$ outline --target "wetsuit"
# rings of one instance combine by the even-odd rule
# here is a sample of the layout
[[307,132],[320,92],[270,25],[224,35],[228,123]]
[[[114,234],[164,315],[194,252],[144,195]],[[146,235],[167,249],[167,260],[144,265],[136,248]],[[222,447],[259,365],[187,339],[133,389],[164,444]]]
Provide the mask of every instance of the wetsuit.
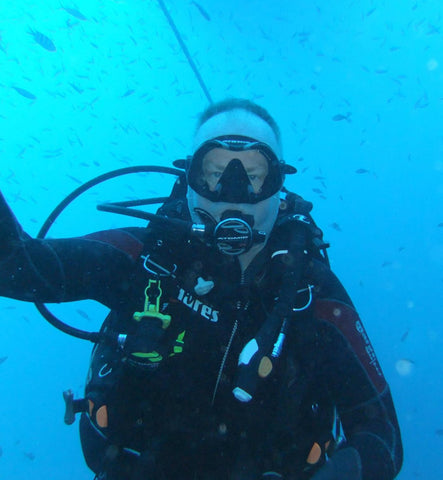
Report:
[[[325,458],[339,458],[342,452],[354,451],[363,480],[390,480],[398,473],[402,460],[401,439],[390,392],[363,326],[345,290],[329,268],[313,258],[304,271],[302,286],[313,285],[313,302],[292,317],[282,353],[269,376],[260,380],[252,400],[244,404],[231,394],[237,378],[239,353],[261,326],[275,303],[282,277],[281,268],[275,265],[275,252],[284,251],[286,239],[277,228],[266,245],[242,275],[237,258],[220,254],[198,240],[190,241],[176,232],[137,228],[105,231],[79,238],[34,240],[23,232],[5,203],[0,202],[0,294],[25,301],[64,302],[92,298],[111,308],[101,333],[126,334],[137,341],[135,349],[151,353],[149,358],[132,356],[131,351],[111,342],[95,345],[85,396],[85,408],[79,423],[83,449],[88,466],[101,478],[120,480],[127,479],[228,479],[257,480],[265,472],[276,471],[287,480],[324,479],[358,479],[358,474],[320,474]],[[170,323],[154,330],[155,321],[143,316],[148,301],[158,300],[159,313],[170,316]],[[294,308],[307,305],[307,292],[297,296]],[[200,282],[209,287],[203,291],[195,286]],[[146,338],[136,333],[145,328]]]

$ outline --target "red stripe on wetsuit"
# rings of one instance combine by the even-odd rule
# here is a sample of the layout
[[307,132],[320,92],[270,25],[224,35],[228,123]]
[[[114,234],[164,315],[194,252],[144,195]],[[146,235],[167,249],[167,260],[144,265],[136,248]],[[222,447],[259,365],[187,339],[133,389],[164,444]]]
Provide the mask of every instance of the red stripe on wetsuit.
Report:
[[101,231],[86,235],[83,238],[102,242],[110,245],[126,253],[134,260],[138,258],[142,252],[143,248],[143,244],[140,240],[123,230],[109,230]]
[[327,300],[320,300],[316,302],[315,311],[317,318],[325,320],[333,324],[343,335],[351,345],[356,355],[365,369],[375,388],[380,393],[386,388],[386,382],[383,373],[363,324],[355,310],[343,303],[337,301]]

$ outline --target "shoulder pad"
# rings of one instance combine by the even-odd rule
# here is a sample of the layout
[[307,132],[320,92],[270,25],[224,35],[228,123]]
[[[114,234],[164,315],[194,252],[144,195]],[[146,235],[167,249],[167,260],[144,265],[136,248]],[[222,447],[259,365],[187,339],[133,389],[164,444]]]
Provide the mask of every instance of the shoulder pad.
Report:
[[287,208],[291,213],[295,213],[304,215],[308,215],[311,211],[313,207],[312,202],[306,201],[299,195],[291,192],[287,192],[286,197],[283,201],[287,203]]

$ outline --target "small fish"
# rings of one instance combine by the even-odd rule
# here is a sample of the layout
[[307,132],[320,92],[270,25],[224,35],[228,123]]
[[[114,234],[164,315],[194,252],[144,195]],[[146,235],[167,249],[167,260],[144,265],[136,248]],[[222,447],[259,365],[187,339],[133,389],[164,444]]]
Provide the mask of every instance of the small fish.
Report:
[[58,152],[53,152],[47,153],[43,155],[43,158],[55,158],[60,156],[64,154],[63,153],[62,151]]
[[392,265],[392,262],[390,261],[384,261],[381,266],[382,268]]
[[12,87],[17,93],[26,98],[33,100],[35,100],[37,97],[32,93],[27,90],[23,89],[19,87]]
[[0,357],[0,364],[4,363],[8,358],[8,356],[3,356],[5,357]]
[[70,84],[72,88],[78,92],[79,94],[83,93],[84,90],[79,87],[73,83],[70,82],[69,84]]
[[322,194],[323,192],[321,189],[317,188],[312,188],[312,191],[316,192],[314,193]]
[[24,456],[28,458],[29,460],[33,461],[35,458],[35,454],[31,452],[23,452]]
[[45,153],[49,155],[54,155],[59,154],[64,150],[61,148],[57,148],[55,149],[47,149],[46,148]]
[[340,121],[346,120],[346,121],[350,122],[350,120],[351,112],[347,112],[346,114],[337,114],[332,117],[332,120],[337,122]]
[[131,95],[136,91],[133,89],[128,89],[122,96],[122,98],[123,98],[127,97]]
[[87,320],[90,320],[90,318],[88,314],[84,311],[80,309],[77,309],[76,312],[83,318]]
[[1,50],[6,54],[7,52],[5,48],[3,47],[2,42],[2,38],[0,33],[0,50]]
[[360,174],[364,174],[369,173],[369,170],[362,168],[360,168],[356,170],[355,173]]
[[409,330],[406,330],[401,337],[401,342],[404,342],[407,338],[409,334]]
[[426,93],[416,101],[414,107],[415,109],[419,109],[426,108],[429,104],[428,97]]
[[211,19],[209,15],[206,11],[201,5],[194,1],[192,1],[192,4],[198,9],[201,14],[207,21],[211,21]]
[[443,227],[443,222],[442,222],[438,224],[439,229],[440,228]]
[[31,29],[27,32],[34,37],[35,42],[48,51],[52,52],[56,52],[56,47],[52,40],[48,37],[42,33],[36,30]]
[[428,27],[429,29],[427,33],[425,34],[429,35],[436,34],[440,34],[440,27],[433,25],[428,23]]
[[339,224],[335,222],[333,222],[333,223],[329,225],[335,230],[341,232],[342,230]]
[[79,20],[87,20],[87,18],[78,10],[74,8],[68,7],[61,5],[61,8],[67,12],[67,13],[76,18]]
[[436,435],[442,436],[443,434],[443,429],[436,429],[435,432]]
[[76,183],[80,184],[81,186],[83,183],[85,182],[83,182],[79,179],[69,174],[66,174],[67,177]]

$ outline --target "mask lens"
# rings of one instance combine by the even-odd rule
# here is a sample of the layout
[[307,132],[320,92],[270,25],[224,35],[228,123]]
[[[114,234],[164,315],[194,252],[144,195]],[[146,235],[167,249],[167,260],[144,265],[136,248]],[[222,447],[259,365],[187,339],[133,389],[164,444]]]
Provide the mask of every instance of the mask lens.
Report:
[[233,141],[216,139],[205,143],[197,150],[192,159],[188,174],[188,182],[191,188],[204,197],[214,202],[245,203],[256,203],[272,196],[282,187],[283,179],[279,160],[269,146],[263,143],[254,141]]

